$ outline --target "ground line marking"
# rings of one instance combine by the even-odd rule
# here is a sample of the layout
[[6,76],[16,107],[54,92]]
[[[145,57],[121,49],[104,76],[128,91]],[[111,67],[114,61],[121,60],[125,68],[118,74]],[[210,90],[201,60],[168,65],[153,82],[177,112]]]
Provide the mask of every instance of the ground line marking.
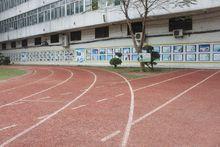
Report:
[[39,100],[21,100],[21,102],[39,102],[50,103],[50,102],[54,103],[58,102],[56,103],[61,102],[59,103],[64,102],[66,101],[56,101],[50,100],[52,101]]
[[[7,140],[0,145],[0,147],[2,147],[10,143],[15,140],[21,136],[22,136],[30,131],[40,125],[54,116],[65,109],[81,97],[89,91],[95,84],[97,80],[97,77],[95,73],[87,70],[83,70],[88,72],[91,73],[94,77],[94,79],[92,83],[85,91],[71,101],[56,111],[49,115],[45,118],[40,121],[34,125],[33,125],[30,127],[24,130],[13,137]],[[71,78],[73,75],[72,70],[71,72]]]
[[144,119],[158,111],[164,107],[171,103],[185,94],[191,90],[205,82],[212,77],[219,73],[220,71],[218,71],[213,74],[204,79],[196,84],[185,90],[179,94],[169,100],[163,104],[159,106],[153,110],[149,112],[143,116],[139,118],[132,123],[132,125],[134,125]]
[[79,106],[71,109],[74,110],[87,106],[88,105],[81,105]]
[[7,129],[12,128],[18,125],[14,124],[13,125],[2,128],[0,128],[0,131],[6,130]]
[[0,91],[0,93],[2,93],[16,89],[27,86],[27,85],[31,85],[38,82],[43,80],[53,75],[55,73],[49,69],[48,71],[50,71],[50,74],[45,77],[35,81],[27,83],[27,84],[22,85],[11,88]]
[[69,77],[63,81],[55,85],[43,90],[36,93],[30,95],[22,98],[9,103],[1,105],[0,108],[7,107],[5,106],[10,106],[10,105],[19,101],[21,101],[33,96],[47,91],[57,87],[65,83],[71,79],[73,75],[72,71],[71,71],[67,69],[63,69],[71,73],[70,77]]
[[141,87],[134,90],[134,92],[141,90],[146,88],[155,86],[169,81],[180,78],[181,77],[182,77],[198,72],[202,70],[198,70],[193,72],[188,73],[178,76],[164,80],[156,83]]
[[52,98],[50,96],[46,96],[46,97],[39,98],[38,100],[42,100]]
[[109,135],[101,139],[102,142],[104,142],[119,134],[121,131],[119,130],[117,131],[116,131]]
[[124,80],[127,84],[129,86],[130,94],[131,95],[130,98],[130,106],[129,111],[128,118],[124,133],[121,144],[122,147],[125,147],[127,143],[129,136],[130,132],[133,119],[134,109],[134,92],[132,87],[129,81],[123,76],[118,73],[114,72],[111,72],[117,75],[123,79],[124,79]]
[[105,98],[103,99],[98,100],[95,102],[99,103],[107,100],[109,100]]
[[115,97],[119,97],[125,94],[126,93],[120,93],[122,94],[115,95]]
[[38,119],[42,119],[48,116],[49,114],[45,115],[44,115],[37,118]]
[[[196,87],[200,85],[206,81],[210,78],[214,76],[220,72],[220,71],[218,71],[208,77],[204,79],[198,83],[193,86],[192,86],[181,93],[174,97],[170,100],[166,102],[158,107],[147,113],[141,117],[137,119],[133,122],[132,121],[132,126],[146,118],[153,114],[161,109],[174,101],[179,98],[183,95],[191,90]],[[115,136],[116,136],[115,134],[114,136],[108,137],[109,138],[104,141],[106,141],[110,139]],[[118,130],[114,132],[120,131],[121,130]],[[117,136],[119,134],[118,132]],[[112,134],[108,135],[109,136]],[[105,137],[107,138],[107,136]]]

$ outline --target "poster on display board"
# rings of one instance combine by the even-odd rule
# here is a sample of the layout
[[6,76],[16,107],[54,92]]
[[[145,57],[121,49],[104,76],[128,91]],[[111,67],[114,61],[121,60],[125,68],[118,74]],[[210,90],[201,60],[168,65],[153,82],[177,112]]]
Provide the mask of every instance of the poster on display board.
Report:
[[99,57],[100,61],[102,61],[106,60],[106,49],[100,49],[99,52]]
[[174,61],[183,61],[183,55],[181,54],[174,54],[173,57]]
[[210,61],[210,54],[199,54],[199,60],[202,61]]
[[186,61],[196,61],[196,54],[187,54],[186,57]]
[[215,44],[213,48],[213,52],[220,52],[220,44]]
[[21,55],[21,61],[23,62],[27,62],[28,54],[27,52],[22,52]]
[[126,62],[127,61],[131,60],[130,49],[131,48],[123,48],[123,58]]
[[162,60],[165,61],[171,61],[171,54],[163,54],[162,56]]
[[92,49],[91,54],[91,59],[97,61],[98,59],[98,49]]
[[76,55],[75,54],[76,60],[76,62],[81,63],[85,61],[85,48],[77,48],[79,49],[75,49],[75,53]]
[[208,44],[202,44],[204,45],[199,45],[199,52],[210,52],[210,45]]
[[177,45],[179,46],[174,46],[173,48],[173,52],[176,53],[182,53],[183,51],[183,46],[181,45]]
[[186,48],[186,52],[196,52],[196,45],[187,45]]
[[165,53],[170,53],[171,51],[171,46],[163,46],[162,48],[162,52]]
[[213,60],[216,61],[220,61],[220,54],[213,54]]
[[154,46],[153,49],[154,47],[154,51],[160,53],[160,46]]

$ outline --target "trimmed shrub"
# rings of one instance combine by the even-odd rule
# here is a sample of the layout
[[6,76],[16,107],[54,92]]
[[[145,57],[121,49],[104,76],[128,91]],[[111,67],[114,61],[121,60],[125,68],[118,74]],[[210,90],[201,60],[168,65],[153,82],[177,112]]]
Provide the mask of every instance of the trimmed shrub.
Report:
[[113,58],[110,60],[110,64],[114,66],[114,68],[118,68],[116,67],[122,63],[122,60],[118,58]]

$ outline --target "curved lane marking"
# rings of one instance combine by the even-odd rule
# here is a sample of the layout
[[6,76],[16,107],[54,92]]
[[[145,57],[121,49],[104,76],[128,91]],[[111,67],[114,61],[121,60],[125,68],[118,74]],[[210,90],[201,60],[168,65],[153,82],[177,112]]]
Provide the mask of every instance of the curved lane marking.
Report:
[[[94,77],[94,79],[92,83],[85,91],[71,101],[56,111],[42,119],[42,120],[28,128],[11,138],[1,144],[0,147],[4,147],[4,146],[9,144],[10,143],[14,141],[18,138],[24,135],[29,132],[33,129],[37,127],[43,123],[50,119],[56,115],[61,112],[72,104],[76,101],[81,97],[87,93],[95,84],[97,80],[97,77],[95,73],[87,70],[83,70],[88,72],[91,73]],[[73,74],[72,71],[71,73],[72,73],[71,76],[72,78]]]
[[52,76],[53,76],[54,73],[55,72],[49,69],[47,70],[51,73],[45,77],[35,81],[27,83],[23,85],[18,86],[11,88],[0,91],[0,93],[8,92],[9,91],[23,87],[34,84],[35,83],[39,82]]
[[34,93],[28,96],[22,98],[9,103],[1,105],[0,108],[0,109],[4,107],[9,106],[15,103],[26,99],[36,95],[47,91],[57,87],[65,83],[71,79],[73,75],[72,71],[69,71],[71,70],[60,68],[71,73],[70,77],[69,77],[65,80],[57,84],[46,89],[40,91],[36,93]]

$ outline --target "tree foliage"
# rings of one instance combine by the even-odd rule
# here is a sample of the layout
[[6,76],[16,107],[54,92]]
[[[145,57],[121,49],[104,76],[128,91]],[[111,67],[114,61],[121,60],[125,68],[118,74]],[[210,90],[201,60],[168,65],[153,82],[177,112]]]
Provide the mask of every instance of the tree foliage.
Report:
[[[145,42],[146,38],[145,33],[146,35],[147,23],[150,21],[149,16],[150,13],[159,10],[164,10],[168,11],[169,8],[173,8],[180,7],[178,8],[188,7],[191,5],[196,4],[197,0],[121,0],[121,9],[126,19],[126,22],[128,26],[128,29],[131,35],[132,41],[137,53],[141,53],[142,51],[143,46]],[[138,19],[141,21],[142,25],[142,32],[141,30],[142,37],[140,41],[138,42],[136,42],[134,33],[132,30],[133,14],[131,13],[136,13],[139,15],[137,19]],[[141,63],[142,70],[143,70],[145,66],[143,65],[145,64]]]

